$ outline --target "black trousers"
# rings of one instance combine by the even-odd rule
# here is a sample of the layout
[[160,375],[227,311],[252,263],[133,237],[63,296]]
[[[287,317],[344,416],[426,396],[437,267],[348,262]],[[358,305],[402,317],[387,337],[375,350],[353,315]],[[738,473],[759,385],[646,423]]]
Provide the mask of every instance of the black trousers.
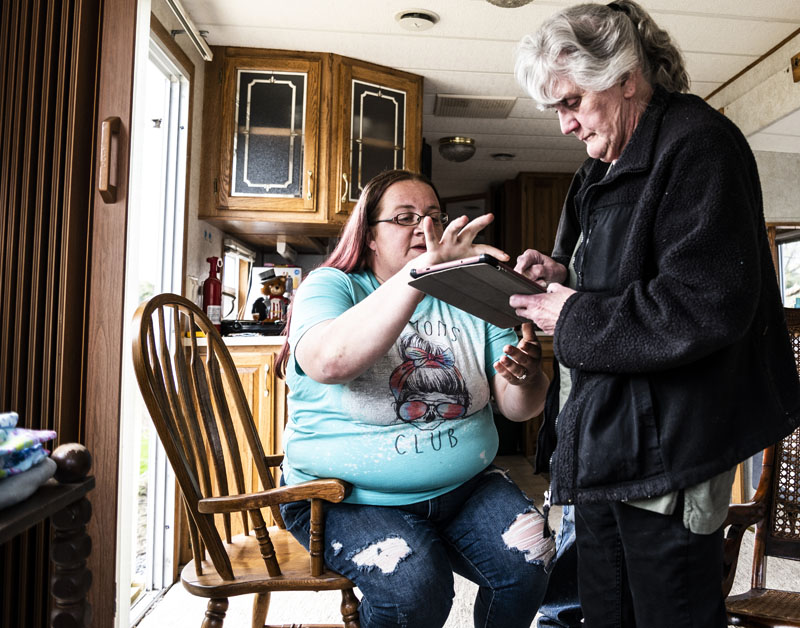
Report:
[[578,587],[586,628],[727,628],[724,601],[721,590],[722,572],[722,528],[709,535],[694,534],[683,526],[682,498],[674,514],[666,516],[621,503],[577,505],[575,511],[578,554]]

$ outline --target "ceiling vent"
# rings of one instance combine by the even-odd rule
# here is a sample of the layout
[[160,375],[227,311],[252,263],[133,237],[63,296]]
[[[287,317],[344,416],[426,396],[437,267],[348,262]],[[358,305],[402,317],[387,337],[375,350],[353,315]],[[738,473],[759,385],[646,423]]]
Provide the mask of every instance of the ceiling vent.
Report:
[[516,101],[516,97],[494,97],[472,96],[437,94],[435,100],[434,115],[439,116],[473,118],[495,118],[500,119],[508,117]]

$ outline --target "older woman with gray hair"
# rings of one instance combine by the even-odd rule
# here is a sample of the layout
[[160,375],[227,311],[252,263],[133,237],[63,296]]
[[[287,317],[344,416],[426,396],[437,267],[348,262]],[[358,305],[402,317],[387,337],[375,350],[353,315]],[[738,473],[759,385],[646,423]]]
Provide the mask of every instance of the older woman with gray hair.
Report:
[[759,179],[752,151],[737,127],[699,98],[685,93],[689,81],[679,50],[640,5],[628,0],[571,6],[554,15],[520,45],[516,68],[518,78],[541,108],[556,110],[563,134],[573,134],[585,144],[589,157],[576,175],[566,200],[552,254],[529,250],[518,258],[517,270],[548,285],[546,294],[511,297],[511,306],[552,335],[554,350],[562,375],[556,436],[550,467],[554,503],[575,505],[580,599],[587,627],[710,628],[727,626],[721,589],[722,533],[735,465],[789,433],[799,424],[800,392],[765,228]]

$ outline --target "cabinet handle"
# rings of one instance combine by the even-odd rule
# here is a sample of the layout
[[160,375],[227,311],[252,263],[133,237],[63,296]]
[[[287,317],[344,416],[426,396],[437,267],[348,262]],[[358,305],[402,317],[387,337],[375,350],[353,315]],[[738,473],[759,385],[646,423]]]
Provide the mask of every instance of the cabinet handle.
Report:
[[101,132],[100,155],[98,177],[98,189],[104,202],[108,204],[112,204],[116,202],[117,192],[117,185],[110,182],[112,138],[115,135],[119,135],[121,124],[121,118],[114,116],[104,119],[101,125]]
[[312,180],[313,174],[311,170],[310,170],[306,172],[308,176],[307,199],[312,199]]
[[347,202],[348,195],[349,191],[349,183],[347,175],[348,174],[343,172],[342,177],[344,181],[344,190],[343,194],[341,198],[341,203],[343,203]]

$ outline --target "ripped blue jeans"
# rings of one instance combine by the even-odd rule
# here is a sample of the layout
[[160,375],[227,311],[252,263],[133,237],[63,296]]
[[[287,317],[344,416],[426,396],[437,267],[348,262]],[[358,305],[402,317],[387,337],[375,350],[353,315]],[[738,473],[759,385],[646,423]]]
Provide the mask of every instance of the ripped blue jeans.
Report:
[[[363,594],[359,610],[362,628],[435,628],[443,626],[450,612],[454,595],[453,571],[479,585],[473,612],[475,628],[530,628],[545,591],[548,577],[546,568],[555,551],[553,538],[543,538],[543,518],[529,499],[499,468],[491,466],[456,489],[437,498],[405,506],[374,506],[342,503],[325,505],[325,561],[329,567],[350,578]],[[304,501],[281,505],[281,510],[286,526],[301,543],[308,547],[310,502]]]

